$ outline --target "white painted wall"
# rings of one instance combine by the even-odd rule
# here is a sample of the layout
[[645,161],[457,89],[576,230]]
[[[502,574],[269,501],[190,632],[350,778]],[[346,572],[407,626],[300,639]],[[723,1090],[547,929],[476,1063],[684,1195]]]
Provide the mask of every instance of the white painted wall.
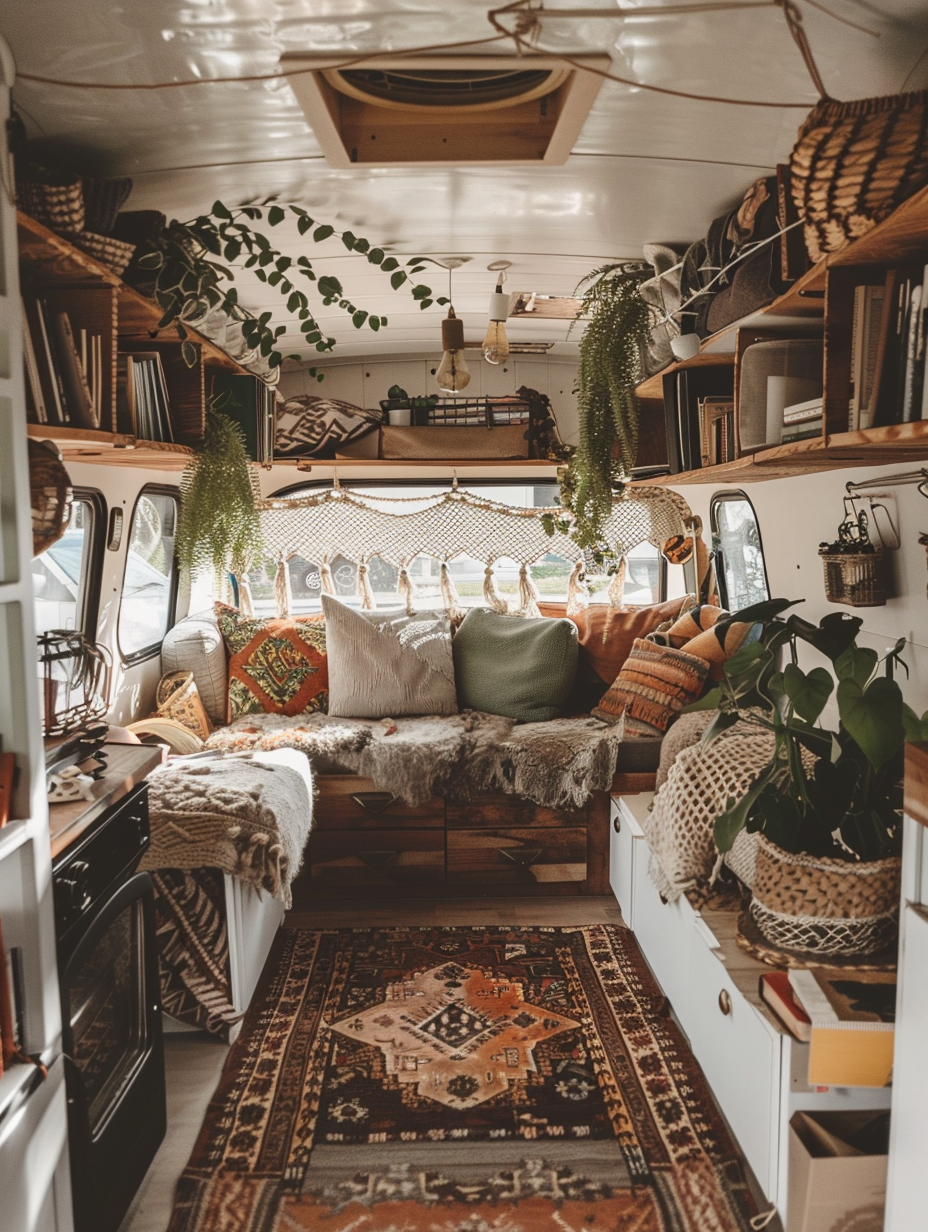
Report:
[[[322,383],[310,376],[307,368],[290,368],[282,373],[279,390],[284,397],[312,394],[346,401],[362,407],[377,407],[392,385],[400,385],[413,397],[437,392],[434,377],[440,358],[438,353],[397,359],[378,359],[363,361],[329,361],[315,366],[326,375]],[[534,356],[510,356],[505,363],[494,366],[485,362],[477,351],[468,351],[466,357],[472,380],[464,394],[476,397],[514,394],[523,384],[548,396],[562,436],[566,443],[576,444],[578,429],[575,392],[577,364],[576,357]]]
[[[904,462],[897,466],[877,468],[851,468],[804,476],[739,485],[752,501],[760,526],[770,588],[773,597],[806,598],[800,610],[804,617],[816,622],[826,613],[841,609],[825,600],[822,563],[816,552],[821,541],[833,541],[842,515],[846,481],[867,480],[915,469],[924,463]],[[921,713],[928,708],[928,614],[926,549],[917,542],[919,533],[928,531],[928,501],[912,486],[879,489],[887,495],[879,497],[889,508],[901,539],[901,548],[893,554],[894,596],[883,607],[848,609],[864,620],[859,642],[881,652],[903,635],[910,643],[904,655],[911,673],[911,680],[899,679],[907,701]],[[677,488],[704,521],[708,533],[711,494],[726,489],[707,485],[690,485]]]

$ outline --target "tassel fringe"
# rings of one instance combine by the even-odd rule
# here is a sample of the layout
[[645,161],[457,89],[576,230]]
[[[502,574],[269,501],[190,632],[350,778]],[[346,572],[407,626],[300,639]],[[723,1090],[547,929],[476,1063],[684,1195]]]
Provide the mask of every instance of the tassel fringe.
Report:
[[456,620],[461,614],[460,600],[455,587],[447,561],[442,561],[440,565],[440,592],[445,611],[449,619]]
[[363,561],[358,564],[357,575],[357,591],[361,600],[362,610],[374,610],[376,606],[369,576],[369,570],[367,561]]
[[292,595],[288,564],[282,551],[278,558],[275,579],[275,594],[278,617],[287,617],[291,616],[292,600]]
[[575,564],[568,581],[567,600],[567,615],[569,616],[578,612],[588,604],[589,594],[585,577],[585,565],[582,559]]
[[411,617],[415,614],[414,601],[415,592],[414,587],[406,566],[405,565],[400,568],[398,582],[398,592],[405,605],[407,615]]
[[238,577],[239,601],[239,609],[242,615],[248,617],[253,617],[254,613],[252,596],[250,586],[250,580],[247,573],[243,573]]
[[335,592],[334,581],[331,570],[331,566],[327,559],[324,559],[320,566],[320,579],[322,592],[326,594],[335,597]]
[[528,617],[540,617],[540,612],[538,605],[539,593],[530,572],[528,565],[524,563],[520,566],[519,580],[519,614]]
[[623,555],[611,579],[608,589],[609,608],[625,611],[624,595],[627,567],[626,557]]
[[501,614],[508,614],[508,604],[502,598],[496,590],[493,563],[488,563],[485,568],[483,591],[484,598],[488,606],[493,610]]

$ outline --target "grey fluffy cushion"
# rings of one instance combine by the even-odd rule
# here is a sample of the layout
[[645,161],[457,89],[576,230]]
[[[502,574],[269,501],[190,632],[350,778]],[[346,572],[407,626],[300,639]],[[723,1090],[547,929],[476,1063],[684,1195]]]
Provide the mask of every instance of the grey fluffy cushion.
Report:
[[357,611],[323,593],[322,604],[326,622],[326,640],[329,674],[329,716],[365,718],[452,714],[458,712],[451,646],[450,622],[445,616],[427,612],[410,618],[405,611]]
[[227,705],[228,671],[226,651],[223,638],[211,613],[200,613],[183,618],[165,635],[161,650],[162,672],[188,671],[192,673],[202,702],[211,720],[220,724],[226,723]]

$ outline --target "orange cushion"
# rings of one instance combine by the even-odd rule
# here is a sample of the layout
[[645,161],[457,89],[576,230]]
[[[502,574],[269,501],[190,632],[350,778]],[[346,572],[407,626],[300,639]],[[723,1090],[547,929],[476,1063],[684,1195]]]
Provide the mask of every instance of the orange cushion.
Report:
[[328,671],[324,617],[320,614],[306,617],[265,619],[242,617],[238,611],[221,603],[215,603],[215,616],[229,653],[229,680],[228,717],[230,721],[243,715],[263,712],[291,715],[328,710]]
[[550,617],[568,617],[577,625],[579,635],[580,664],[591,669],[602,683],[603,691],[615,680],[631,651],[635,640],[643,638],[668,620],[676,620],[685,604],[692,601],[688,595],[644,607],[631,607],[623,611],[604,604],[591,604],[568,616],[566,603],[539,602],[538,607],[542,615]]
[[662,736],[683,707],[699,697],[709,670],[709,663],[685,650],[657,645],[646,640],[636,640],[631,653],[621,671],[599,704],[592,712],[595,717],[614,723],[625,717],[625,736]]

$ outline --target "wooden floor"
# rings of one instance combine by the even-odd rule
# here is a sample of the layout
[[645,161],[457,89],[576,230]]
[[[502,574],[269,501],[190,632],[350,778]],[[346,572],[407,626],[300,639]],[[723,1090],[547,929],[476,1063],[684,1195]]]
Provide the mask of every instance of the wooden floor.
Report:
[[[168,1133],[132,1207],[119,1232],[167,1232],[176,1182],[186,1164],[229,1049],[201,1032],[185,1034],[167,1034],[165,1041],[168,1099]],[[422,924],[466,925],[476,924],[565,926],[604,923],[622,924],[622,917],[614,897],[591,898],[426,900],[401,904],[369,900],[322,906],[312,910],[298,909],[288,914],[284,926],[304,928],[353,927]],[[781,1228],[778,1219],[770,1225],[771,1232]]]

